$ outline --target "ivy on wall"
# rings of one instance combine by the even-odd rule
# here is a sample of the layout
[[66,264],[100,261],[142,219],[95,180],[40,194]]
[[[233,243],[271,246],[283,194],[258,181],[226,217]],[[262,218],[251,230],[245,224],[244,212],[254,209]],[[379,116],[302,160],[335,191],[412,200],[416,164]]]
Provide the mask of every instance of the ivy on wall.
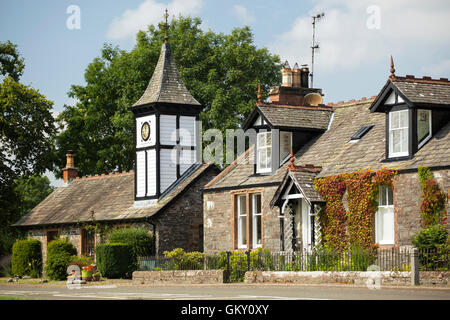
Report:
[[429,168],[420,166],[418,168],[419,179],[421,186],[421,195],[422,201],[420,209],[421,209],[421,227],[423,228],[434,225],[445,224],[447,219],[446,206],[448,195],[440,190],[439,186],[434,178],[433,174]]
[[[319,220],[322,227],[322,244],[327,248],[335,250],[340,250],[355,247],[369,248],[373,247],[374,239],[374,234],[373,230],[374,222],[374,218],[378,205],[377,201],[378,197],[378,190],[380,185],[393,186],[393,177],[398,173],[394,170],[384,168],[377,171],[367,170],[361,170],[351,173],[347,173],[315,179],[314,184],[315,188],[326,202],[325,210],[322,210],[319,215]],[[347,191],[348,210],[345,209],[343,202],[343,195]]]

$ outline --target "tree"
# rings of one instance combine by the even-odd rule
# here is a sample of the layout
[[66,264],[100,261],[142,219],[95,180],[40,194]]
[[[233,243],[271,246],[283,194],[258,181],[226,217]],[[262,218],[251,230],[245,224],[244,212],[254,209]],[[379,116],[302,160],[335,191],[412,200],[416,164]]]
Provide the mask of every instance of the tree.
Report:
[[[59,117],[61,128],[65,128],[57,138],[58,151],[55,160],[56,169],[64,167],[64,155],[67,150],[77,150],[77,166],[81,175],[105,173],[132,169],[134,160],[133,131],[133,116],[129,109],[140,97],[144,91],[156,65],[164,38],[164,29],[151,25],[146,32],[142,31],[138,32],[136,46],[129,52],[105,44],[100,56],[90,63],[85,72],[86,86],[73,85],[68,94],[77,100],[76,106],[65,106]],[[205,32],[200,29],[201,19],[180,17],[173,20],[168,31],[171,48],[180,73],[189,91],[204,106],[204,110],[200,116],[203,124],[203,129],[216,128],[222,130],[239,127],[252,110],[257,98],[258,83],[261,83],[264,98],[270,86],[280,83],[280,61],[278,56],[272,54],[265,48],[258,49],[253,42],[253,35],[248,27],[234,29],[229,35],[217,34],[211,31]]]
[[49,194],[53,192],[54,188],[50,184],[48,177],[40,175],[34,175],[30,177],[23,177],[16,179],[14,189],[16,194],[21,200],[19,208],[19,213],[21,217],[28,213],[36,206],[46,198]]
[[[24,195],[20,194],[20,190],[16,190],[17,184],[28,184],[27,180],[22,180],[34,175],[38,175],[53,168],[54,138],[56,131],[54,120],[51,112],[53,103],[45,98],[39,91],[18,82],[23,70],[24,65],[16,46],[8,42],[0,44],[0,72],[6,76],[0,84],[0,255],[10,250],[11,242],[21,234],[18,230],[9,226],[18,220],[24,212],[22,201]],[[31,206],[34,202],[30,200],[25,206]],[[36,197],[32,193],[26,197]],[[42,187],[42,181],[40,181],[38,188]],[[46,190],[39,190],[40,193]],[[36,199],[40,199],[39,194]]]
[[0,42],[0,73],[4,76],[9,76],[18,82],[23,72],[24,67],[24,63],[23,58],[20,58],[20,55],[15,44],[13,44],[8,40],[7,42],[3,43]]

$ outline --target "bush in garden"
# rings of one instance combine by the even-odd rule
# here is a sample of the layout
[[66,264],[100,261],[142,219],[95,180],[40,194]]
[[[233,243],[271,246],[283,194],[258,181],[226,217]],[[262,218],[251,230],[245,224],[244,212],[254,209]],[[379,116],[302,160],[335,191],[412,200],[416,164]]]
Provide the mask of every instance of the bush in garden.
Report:
[[112,278],[130,278],[133,271],[137,270],[137,258],[133,250],[133,248],[130,244],[122,243],[106,243],[97,245],[95,249],[97,265],[97,268],[103,277]]
[[55,240],[50,242],[47,246],[47,257],[46,264],[45,268],[46,274],[50,279],[55,280],[65,280],[67,277],[67,269],[71,261],[71,257],[77,254],[77,250],[72,243],[65,240]]
[[414,237],[412,242],[416,248],[421,249],[437,249],[441,245],[445,244],[447,240],[448,236],[448,231],[441,225],[434,225],[421,229]]
[[164,251],[163,254],[168,260],[166,263],[166,270],[199,270],[203,269],[204,254],[200,252],[186,252],[181,248],[177,248],[171,251]]
[[121,228],[111,231],[108,236],[108,243],[126,243],[131,245],[134,252],[137,257],[142,256],[149,256],[154,254],[153,242],[153,238],[152,234],[148,232],[145,228],[135,228],[128,227],[124,228]]
[[42,264],[41,243],[39,240],[19,240],[14,243],[12,248],[11,269],[12,274],[16,276],[22,276],[26,275],[34,278],[38,278],[40,276]]
[[419,249],[419,262],[424,270],[448,270],[449,264],[448,258],[450,251],[450,239],[448,236],[448,232],[443,225],[433,225],[422,229],[415,235],[412,241],[413,245]]

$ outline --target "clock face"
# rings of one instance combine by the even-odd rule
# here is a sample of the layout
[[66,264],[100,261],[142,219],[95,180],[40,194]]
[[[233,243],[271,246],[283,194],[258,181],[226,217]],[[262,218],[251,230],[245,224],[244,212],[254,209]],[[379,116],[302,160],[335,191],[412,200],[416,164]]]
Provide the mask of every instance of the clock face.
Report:
[[147,141],[149,139],[150,135],[150,126],[148,122],[144,122],[142,125],[141,130],[141,136],[144,141]]

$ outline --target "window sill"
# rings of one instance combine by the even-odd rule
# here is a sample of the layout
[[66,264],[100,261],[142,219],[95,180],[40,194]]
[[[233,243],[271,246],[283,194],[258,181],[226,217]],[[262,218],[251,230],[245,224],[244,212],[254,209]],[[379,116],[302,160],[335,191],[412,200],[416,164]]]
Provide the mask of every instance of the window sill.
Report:
[[388,158],[381,160],[382,163],[387,162],[393,162],[398,161],[409,160],[413,158],[413,156],[408,155],[406,156],[394,157]]

